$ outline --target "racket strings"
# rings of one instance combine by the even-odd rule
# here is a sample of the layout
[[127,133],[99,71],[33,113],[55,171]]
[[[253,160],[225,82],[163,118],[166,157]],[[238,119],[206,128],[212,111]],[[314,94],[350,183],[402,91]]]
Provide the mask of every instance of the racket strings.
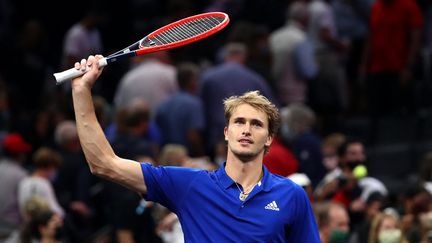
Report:
[[145,46],[152,45],[164,45],[180,41],[191,38],[198,35],[202,34],[216,27],[224,21],[224,17],[207,16],[207,17],[191,20],[193,21],[186,22],[165,30],[162,32],[152,37],[150,42],[145,43]]

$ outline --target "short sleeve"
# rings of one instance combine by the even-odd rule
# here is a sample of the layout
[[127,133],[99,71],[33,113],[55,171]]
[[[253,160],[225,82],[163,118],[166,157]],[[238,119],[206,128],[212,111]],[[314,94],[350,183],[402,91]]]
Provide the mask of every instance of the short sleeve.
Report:
[[147,189],[147,193],[142,196],[147,200],[159,203],[175,213],[177,212],[178,206],[183,202],[192,183],[197,177],[202,170],[182,167],[168,166],[154,166],[148,163],[141,163],[142,171]]

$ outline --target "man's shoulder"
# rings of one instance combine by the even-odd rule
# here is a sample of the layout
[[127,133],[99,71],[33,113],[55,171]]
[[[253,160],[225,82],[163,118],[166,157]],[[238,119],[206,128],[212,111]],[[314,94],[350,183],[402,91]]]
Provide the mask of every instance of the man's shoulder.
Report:
[[275,174],[270,173],[270,181],[272,185],[278,189],[287,189],[289,190],[294,189],[299,186],[296,184],[291,180],[285,177]]
[[15,176],[20,178],[25,177],[28,175],[28,171],[16,162],[8,159],[1,159],[0,162],[0,167],[2,172],[11,175],[15,175]]

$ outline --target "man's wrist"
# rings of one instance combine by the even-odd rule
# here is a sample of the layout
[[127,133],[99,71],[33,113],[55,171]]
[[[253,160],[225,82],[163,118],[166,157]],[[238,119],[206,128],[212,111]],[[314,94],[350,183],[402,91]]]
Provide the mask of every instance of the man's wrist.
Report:
[[72,84],[72,90],[75,92],[86,92],[90,91],[91,92],[92,87],[90,85],[83,83],[85,84]]

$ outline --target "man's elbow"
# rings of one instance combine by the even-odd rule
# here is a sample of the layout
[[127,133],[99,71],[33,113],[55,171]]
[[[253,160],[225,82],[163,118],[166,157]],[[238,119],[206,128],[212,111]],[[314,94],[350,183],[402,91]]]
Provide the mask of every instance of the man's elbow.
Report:
[[93,165],[89,163],[90,172],[94,175],[102,177],[106,177],[105,176],[107,173],[106,169],[103,168],[103,167],[95,165]]
[[105,161],[104,163],[99,162],[97,163],[91,163],[89,160],[89,165],[90,171],[93,175],[101,177],[112,177],[113,171],[111,168],[112,167],[108,165],[109,163]]

